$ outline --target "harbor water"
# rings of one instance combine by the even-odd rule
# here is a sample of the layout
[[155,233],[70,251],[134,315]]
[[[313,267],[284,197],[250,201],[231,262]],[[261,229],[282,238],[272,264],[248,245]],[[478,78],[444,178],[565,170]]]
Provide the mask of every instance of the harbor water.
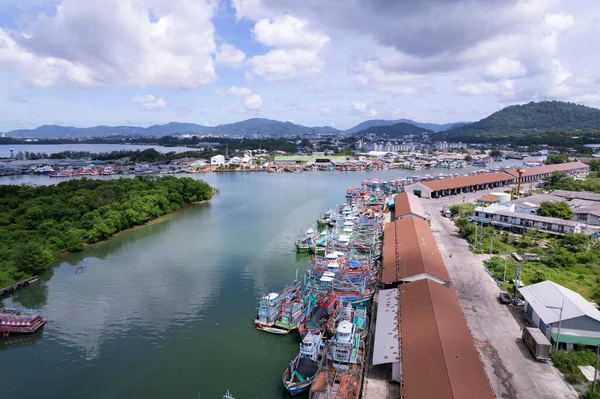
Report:
[[[294,241],[297,233],[315,223],[321,211],[345,201],[345,189],[359,185],[362,180],[378,178],[383,180],[428,173],[449,173],[448,169],[417,171],[391,170],[376,172],[235,173],[186,175],[206,181],[221,191],[212,201],[187,207],[151,224],[130,230],[57,261],[54,268],[41,276],[41,281],[3,300],[2,304],[38,308],[48,323],[41,332],[32,336],[0,339],[0,384],[3,398],[19,399],[38,398],[220,398],[228,389],[236,399],[289,397],[281,382],[281,374],[298,351],[299,339],[295,332],[285,336],[277,336],[255,330],[253,323],[258,298],[268,292],[280,290],[293,279],[298,267],[300,274],[310,266],[310,255],[296,255]],[[0,178],[0,184],[54,184],[57,179],[26,175]],[[469,169],[452,169],[452,173],[466,173]]]

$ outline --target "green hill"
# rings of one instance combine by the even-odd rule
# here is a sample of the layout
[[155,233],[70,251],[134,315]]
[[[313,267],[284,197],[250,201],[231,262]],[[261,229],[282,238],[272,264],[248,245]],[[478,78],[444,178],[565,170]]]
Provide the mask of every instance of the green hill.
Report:
[[445,133],[449,139],[463,138],[468,139],[478,138],[482,139],[506,136],[521,136],[534,135],[542,133],[571,132],[600,130],[600,110],[577,104],[558,101],[546,101],[542,102],[532,102],[522,105],[509,106],[477,122],[468,125],[452,128]]
[[400,123],[396,123],[392,125],[386,126],[375,126],[369,127],[360,131],[356,132],[355,135],[362,136],[368,134],[376,134],[377,136],[392,137],[398,137],[411,134],[430,133],[434,133],[434,131],[432,130],[419,127],[412,124],[402,122]]

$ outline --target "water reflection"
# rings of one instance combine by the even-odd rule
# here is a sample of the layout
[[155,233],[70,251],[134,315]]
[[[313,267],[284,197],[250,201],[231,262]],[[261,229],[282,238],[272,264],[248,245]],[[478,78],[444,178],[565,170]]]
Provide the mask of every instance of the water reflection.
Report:
[[29,347],[35,345],[43,336],[43,332],[44,326],[40,329],[32,334],[12,336],[0,339],[0,351],[4,351],[12,349]]

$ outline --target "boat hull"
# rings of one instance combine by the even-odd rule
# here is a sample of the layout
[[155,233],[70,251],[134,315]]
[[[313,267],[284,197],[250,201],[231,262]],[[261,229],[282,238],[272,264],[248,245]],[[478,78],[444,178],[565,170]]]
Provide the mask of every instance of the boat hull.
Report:
[[257,328],[258,330],[274,334],[283,335],[288,334],[291,330],[284,329],[275,327],[263,326],[258,325]]
[[300,245],[296,245],[296,251],[299,253],[307,253],[311,251],[311,248],[308,246]]

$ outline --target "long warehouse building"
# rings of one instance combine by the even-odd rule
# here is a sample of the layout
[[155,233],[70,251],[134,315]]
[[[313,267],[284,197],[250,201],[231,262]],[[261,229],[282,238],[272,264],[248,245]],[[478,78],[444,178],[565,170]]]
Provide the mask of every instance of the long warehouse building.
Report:
[[475,345],[455,290],[451,288],[450,277],[427,221],[413,214],[412,207],[408,207],[394,215],[399,219],[385,225],[384,232],[382,267],[382,283],[387,288],[378,291],[372,365],[391,365],[391,379],[400,382],[400,399],[459,399],[468,398],[489,399],[496,398]]
[[513,175],[503,172],[496,173],[486,173],[470,176],[464,176],[440,180],[435,180],[417,183],[407,187],[406,190],[414,194],[423,198],[437,198],[450,195],[455,195],[482,190],[486,190],[509,185],[516,181]]
[[[557,164],[545,165],[537,167],[525,168],[522,177],[522,182],[526,183],[531,182],[535,182],[551,176],[553,172],[561,172],[570,175],[575,175],[588,176],[590,169],[588,165],[582,162],[576,161],[577,162],[572,162]],[[518,178],[518,173],[516,168],[505,171],[515,177],[515,179]]]

